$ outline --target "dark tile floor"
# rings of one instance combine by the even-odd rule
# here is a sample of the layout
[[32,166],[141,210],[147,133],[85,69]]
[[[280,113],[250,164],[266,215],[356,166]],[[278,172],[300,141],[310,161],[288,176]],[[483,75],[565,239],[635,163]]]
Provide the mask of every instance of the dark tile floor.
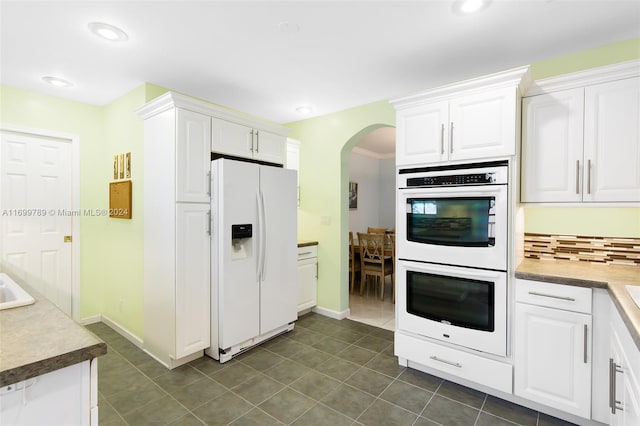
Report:
[[101,426],[122,425],[224,425],[363,425],[569,425],[562,421],[412,369],[399,366],[393,354],[393,332],[349,320],[340,321],[310,313],[299,319],[293,331],[267,342],[224,364],[205,357],[173,370],[168,370],[102,322],[86,326],[108,344],[108,354],[99,358],[99,422]]

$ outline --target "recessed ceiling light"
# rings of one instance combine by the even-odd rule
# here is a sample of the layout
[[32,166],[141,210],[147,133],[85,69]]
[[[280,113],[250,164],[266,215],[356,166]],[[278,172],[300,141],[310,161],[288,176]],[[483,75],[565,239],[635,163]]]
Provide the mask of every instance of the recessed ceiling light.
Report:
[[453,5],[454,12],[461,14],[469,14],[481,11],[482,10],[487,7],[491,0],[456,0]]
[[302,115],[306,115],[310,114],[313,110],[313,108],[309,106],[300,106],[296,108],[296,112]]
[[74,86],[72,85],[74,84],[70,82],[61,78],[50,76],[45,76],[41,79],[50,85],[61,88]]
[[278,24],[278,26],[279,30],[283,33],[296,33],[300,31],[300,27],[298,24],[291,22],[287,21],[283,21]]
[[106,39],[110,41],[128,41],[128,35],[121,29],[109,24],[97,22],[93,22],[88,24],[89,30],[98,36],[102,38]]

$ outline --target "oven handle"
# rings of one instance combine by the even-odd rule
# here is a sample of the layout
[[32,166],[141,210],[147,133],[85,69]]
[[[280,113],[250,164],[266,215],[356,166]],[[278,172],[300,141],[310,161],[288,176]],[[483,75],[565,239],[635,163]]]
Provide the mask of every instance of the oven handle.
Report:
[[492,280],[498,279],[501,275],[506,274],[501,271],[477,269],[470,270],[469,268],[461,266],[452,266],[433,264],[426,264],[415,262],[411,260],[401,258],[397,261],[405,269],[427,273],[437,273],[460,278],[474,278]]
[[488,185],[486,186],[476,186],[472,187],[468,186],[459,186],[461,187],[452,186],[433,188],[400,188],[398,192],[402,195],[415,195],[427,197],[434,196],[449,196],[453,195],[460,196],[493,196],[507,192],[507,185]]

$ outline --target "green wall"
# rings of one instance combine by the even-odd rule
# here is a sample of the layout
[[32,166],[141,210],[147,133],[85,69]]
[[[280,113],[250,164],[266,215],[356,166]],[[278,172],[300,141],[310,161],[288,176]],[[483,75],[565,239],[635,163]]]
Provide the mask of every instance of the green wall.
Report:
[[301,140],[300,157],[300,204],[298,216],[298,238],[318,241],[319,270],[318,281],[318,306],[337,312],[342,312],[348,308],[347,278],[348,214],[347,205],[348,169],[349,153],[363,136],[376,128],[395,125],[395,110],[386,100],[335,113],[287,125],[293,130],[289,137]]
[[[348,215],[346,194],[348,181],[347,156],[352,147],[357,144],[360,134],[365,134],[380,123],[395,126],[395,111],[384,101],[340,112],[289,124],[292,131],[291,137],[301,141],[300,151],[301,159],[300,169],[301,205],[299,212],[299,236],[303,239],[319,240],[319,255],[318,306],[342,313],[348,308],[347,273],[347,243]],[[556,233],[561,229],[570,234],[618,236],[625,235],[640,236],[640,208],[576,208],[562,209],[550,207],[525,208],[525,228],[526,232]],[[633,59],[640,58],[640,39],[633,39],[531,64],[531,72],[534,79],[539,79]]]
[[143,123],[134,110],[167,90],[146,83],[103,107],[93,106],[5,86],[0,86],[0,124],[68,133],[79,137],[80,165],[80,211],[109,208],[109,184],[113,179],[113,155],[128,152],[132,153],[132,220],[93,216],[80,216],[80,319],[101,314],[105,315],[138,337],[142,338],[142,240],[143,236],[142,219],[142,162]]

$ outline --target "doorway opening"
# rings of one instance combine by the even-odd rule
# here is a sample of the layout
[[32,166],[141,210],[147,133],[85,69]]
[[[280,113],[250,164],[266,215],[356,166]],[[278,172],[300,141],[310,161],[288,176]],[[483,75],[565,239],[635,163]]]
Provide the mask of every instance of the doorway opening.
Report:
[[[348,202],[348,229],[357,241],[357,232],[366,233],[370,227],[384,229],[390,232],[395,230],[395,173],[395,152],[396,128],[389,126],[379,126],[369,131],[358,133],[358,137],[348,155],[349,185]],[[356,272],[352,293],[350,289],[351,273],[348,274],[348,285],[350,319],[390,330],[395,330],[395,306],[393,302],[392,277],[388,274],[384,280],[384,297],[371,285],[364,285],[360,272]],[[359,262],[359,256],[356,256],[355,262]]]

